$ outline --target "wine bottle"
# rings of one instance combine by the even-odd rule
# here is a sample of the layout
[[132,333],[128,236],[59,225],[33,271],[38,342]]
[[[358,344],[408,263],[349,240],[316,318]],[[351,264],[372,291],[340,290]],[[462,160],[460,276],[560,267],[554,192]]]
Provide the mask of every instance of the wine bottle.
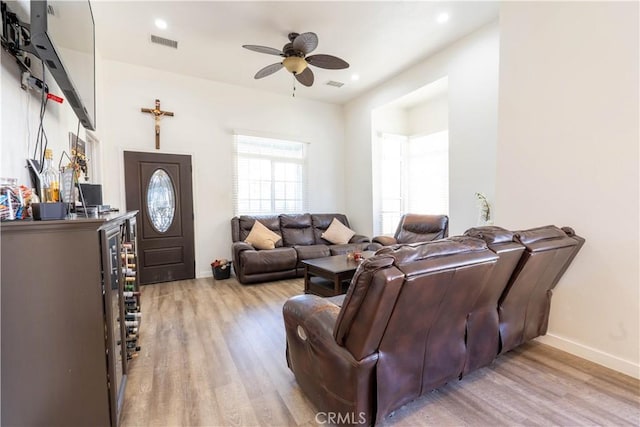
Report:
[[41,178],[44,191],[43,194],[44,196],[42,201],[48,203],[60,201],[59,172],[53,167],[53,151],[50,149],[45,149],[45,164],[42,172],[41,173]]

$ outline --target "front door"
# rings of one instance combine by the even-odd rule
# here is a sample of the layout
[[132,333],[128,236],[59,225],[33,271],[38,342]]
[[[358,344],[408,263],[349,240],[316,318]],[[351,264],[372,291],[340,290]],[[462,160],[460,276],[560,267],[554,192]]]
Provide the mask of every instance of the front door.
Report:
[[191,156],[124,151],[126,199],[127,210],[139,210],[138,231],[138,268],[141,284],[145,284],[195,278],[195,272],[192,179],[191,178]]

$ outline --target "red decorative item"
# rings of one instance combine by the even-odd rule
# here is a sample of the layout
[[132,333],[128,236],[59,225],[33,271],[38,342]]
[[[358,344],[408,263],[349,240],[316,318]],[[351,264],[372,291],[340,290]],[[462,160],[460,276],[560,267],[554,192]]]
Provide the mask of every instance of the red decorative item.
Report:
[[50,93],[47,93],[47,99],[50,99],[61,104],[63,103],[64,99],[58,96],[54,95]]

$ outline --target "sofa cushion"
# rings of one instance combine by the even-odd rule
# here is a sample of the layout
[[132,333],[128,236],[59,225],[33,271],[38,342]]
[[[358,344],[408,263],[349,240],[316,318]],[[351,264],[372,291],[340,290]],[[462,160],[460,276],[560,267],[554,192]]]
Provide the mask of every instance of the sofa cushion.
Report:
[[[237,235],[232,235],[233,241],[245,241],[253,227],[256,220],[260,222],[270,230],[280,235],[280,223],[278,215],[258,215],[256,216],[244,215],[232,219],[232,228],[233,226],[233,222],[237,219],[238,226]],[[276,243],[276,247],[280,247],[284,245],[281,239]]]
[[244,274],[248,275],[253,274],[275,272],[296,268],[297,257],[294,249],[284,247],[270,250],[256,251],[247,250],[240,253],[241,263],[244,269]]
[[321,234],[321,237],[326,240],[333,244],[345,244],[349,242],[351,238],[355,235],[355,232],[346,226],[336,218],[333,218],[332,222],[328,228],[325,232]]
[[279,216],[280,224],[284,245],[290,247],[297,245],[311,245],[315,244],[312,228],[311,218],[311,214],[287,215],[283,214]]
[[298,258],[298,266],[302,260],[309,259],[319,258],[323,257],[327,257],[331,255],[329,247],[326,245],[313,245],[299,246],[297,245],[293,247],[296,251]]
[[282,239],[280,235],[270,230],[264,225],[259,221],[255,221],[253,226],[249,234],[245,240],[245,242],[250,244],[257,249],[273,249],[276,247],[276,243]]
[[341,222],[344,226],[350,227],[349,221],[345,215],[337,213],[332,214],[331,213],[327,214],[311,214],[312,221],[312,225],[314,233],[316,244],[328,244],[332,243],[326,240],[327,239],[322,238],[322,234],[328,229],[332,222],[334,218]]

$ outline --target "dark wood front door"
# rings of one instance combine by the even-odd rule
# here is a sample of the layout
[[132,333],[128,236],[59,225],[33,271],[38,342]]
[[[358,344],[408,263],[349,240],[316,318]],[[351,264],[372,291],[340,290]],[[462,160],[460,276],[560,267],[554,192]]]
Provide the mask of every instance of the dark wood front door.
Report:
[[124,152],[126,199],[127,210],[139,210],[138,233],[138,247],[140,283],[145,284],[195,278],[193,207],[191,168],[191,156],[136,152]]

